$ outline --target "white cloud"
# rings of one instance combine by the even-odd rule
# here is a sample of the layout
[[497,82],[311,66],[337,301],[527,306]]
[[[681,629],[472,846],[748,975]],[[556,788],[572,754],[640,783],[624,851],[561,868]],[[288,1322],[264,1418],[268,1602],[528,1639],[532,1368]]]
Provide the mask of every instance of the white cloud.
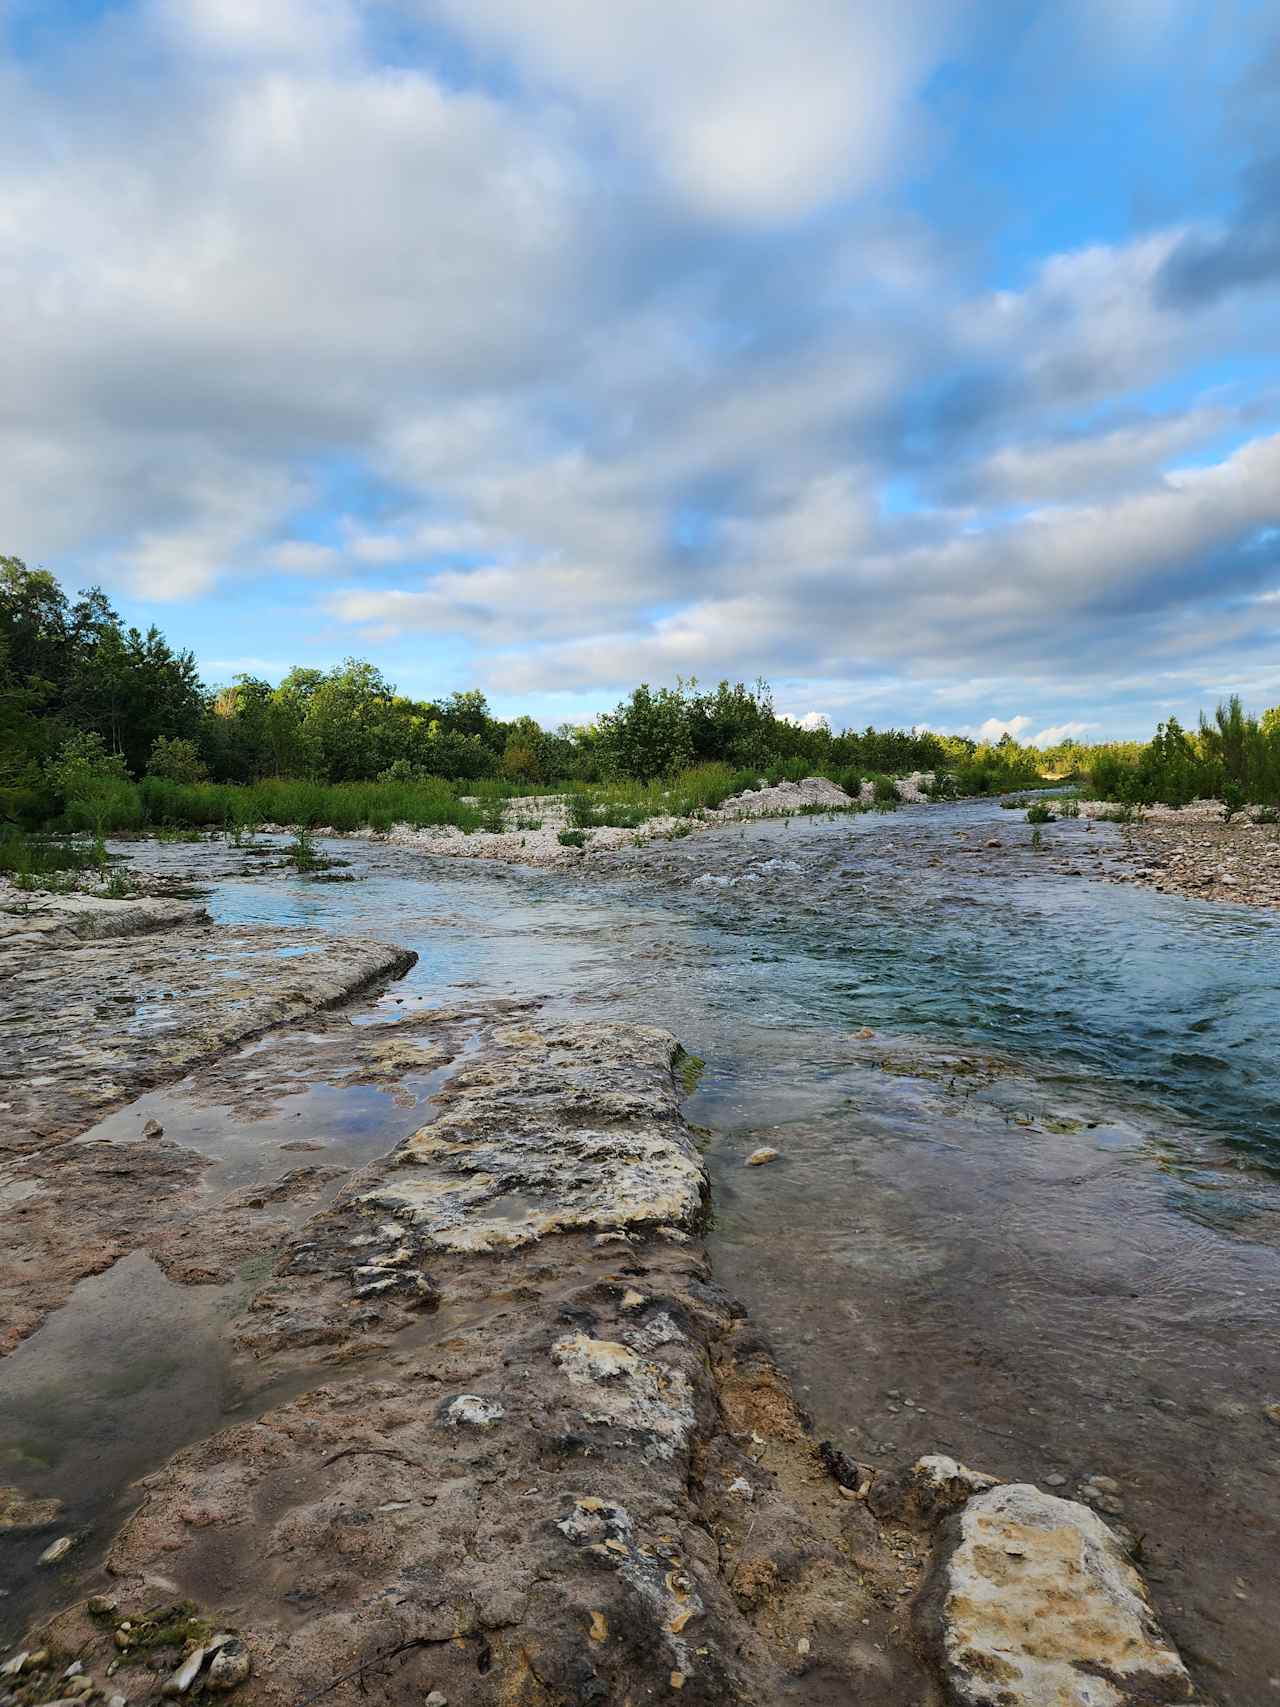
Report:
[[987,458],[976,471],[975,482],[987,496],[1001,501],[1019,503],[1076,499],[1122,489],[1159,471],[1171,458],[1221,432],[1231,418],[1226,409],[1205,406],[1176,416],[1143,421],[1098,432],[1051,440],[1007,445]]
[[873,0],[705,0],[693,7],[676,0],[612,0],[605,6],[585,0],[434,0],[421,8],[429,15],[443,16],[473,40],[510,56],[534,78],[578,100],[609,123],[622,150],[656,162],[677,191],[700,212],[729,219],[789,221],[844,193],[866,188],[895,169],[895,156],[909,141],[910,102],[920,83],[945,52],[950,0],[902,0],[892,8]]
[[1068,740],[1077,740],[1089,733],[1098,730],[1100,726],[1096,722],[1078,721],[1070,721],[1061,724],[1045,728],[1032,738],[1030,744],[1037,747],[1046,748]]
[[340,553],[331,546],[311,541],[290,539],[283,541],[269,549],[266,554],[267,561],[273,566],[288,573],[311,575],[329,573],[341,559]]
[[975,739],[984,742],[997,742],[1007,735],[1018,741],[1032,724],[1032,719],[1024,715],[1019,715],[1005,721],[995,717],[987,718],[974,732]]
[[[974,289],[981,249],[879,204],[898,151],[913,140],[915,90],[943,50],[951,2],[893,9],[878,0],[713,0],[692,9],[668,0],[421,0],[429,52],[446,26],[470,44],[449,74],[377,58],[388,8],[361,0],[136,0],[76,37],[75,83],[11,64],[0,104],[0,250],[13,337],[0,343],[0,545],[45,563],[65,557],[144,597],[184,601],[233,576],[294,577],[281,595],[301,605],[311,578],[318,626],[353,648],[395,635],[464,636],[491,685],[512,691],[603,690],[689,671],[789,677],[788,704],[859,708],[938,697],[956,719],[1031,700],[1010,679],[1055,682],[1055,726],[1121,674],[1256,678],[1275,608],[1280,442],[1243,383],[1160,415],[1142,388],[1184,378],[1181,365],[1266,350],[1243,305],[1174,304],[1158,283],[1188,224],[1041,259],[1021,289]],[[1229,431],[1254,440],[1205,469],[1175,466]],[[842,197],[838,217],[794,221]]]

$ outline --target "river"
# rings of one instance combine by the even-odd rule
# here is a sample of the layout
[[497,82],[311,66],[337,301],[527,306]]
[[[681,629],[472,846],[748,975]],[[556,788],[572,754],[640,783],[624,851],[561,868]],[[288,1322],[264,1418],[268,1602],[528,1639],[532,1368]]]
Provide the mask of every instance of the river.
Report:
[[[1090,1495],[1133,1533],[1162,1615],[1210,1697],[1225,1707],[1256,1707],[1280,1688],[1274,1561],[1280,1557],[1280,1431],[1265,1409],[1280,1398],[1280,918],[1259,910],[1202,903],[1106,881],[1116,832],[1069,821],[1046,831],[1052,858],[1019,818],[984,802],[854,817],[769,821],[638,848],[590,871],[527,871],[357,841],[322,843],[350,883],[244,872],[248,860],[221,844],[124,847],[150,869],[167,865],[210,883],[209,911],[225,923],[296,924],[387,940],[418,951],[417,966],[360,1017],[375,1023],[467,996],[537,996],[555,1011],[664,1024],[707,1066],[685,1113],[705,1130],[716,1215],[711,1244],[719,1281],[741,1297],[787,1367],[820,1432],[863,1461],[888,1465],[939,1449],[999,1475]],[[93,1360],[104,1309],[120,1330],[154,1311],[148,1344],[174,1324],[211,1347],[235,1302],[140,1282],[134,1257],[97,1281],[0,1368],[0,1442],[55,1431],[64,1457],[93,1448],[85,1479],[118,1484],[245,1401],[206,1378],[196,1393],[179,1381],[172,1419],[131,1444],[112,1396]],[[216,1154],[225,1173],[290,1119],[350,1162],[385,1149],[424,1118],[382,1092],[297,1084],[272,1122],[247,1125],[183,1104],[181,1088],[142,1099],[181,1141]],[[151,1392],[159,1415],[172,1367],[140,1354],[131,1396]],[[742,1165],[760,1144],[781,1152],[768,1167]],[[67,1398],[67,1362],[79,1357],[75,1392]]]

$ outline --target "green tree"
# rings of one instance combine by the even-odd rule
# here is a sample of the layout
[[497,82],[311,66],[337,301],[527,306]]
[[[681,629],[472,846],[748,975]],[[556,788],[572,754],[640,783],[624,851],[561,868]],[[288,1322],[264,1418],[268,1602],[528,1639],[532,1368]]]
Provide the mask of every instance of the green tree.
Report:
[[693,762],[694,750],[688,706],[682,691],[662,688],[655,691],[643,683],[613,712],[599,718],[599,745],[607,769],[614,775],[644,781],[676,773]]
[[207,780],[209,773],[195,742],[185,738],[159,736],[153,743],[146,768],[147,775],[179,783],[192,784]]

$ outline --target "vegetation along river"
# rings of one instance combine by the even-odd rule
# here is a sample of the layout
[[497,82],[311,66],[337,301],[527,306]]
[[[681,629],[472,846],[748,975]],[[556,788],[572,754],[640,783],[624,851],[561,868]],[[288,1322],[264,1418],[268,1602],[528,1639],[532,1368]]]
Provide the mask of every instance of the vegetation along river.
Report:
[[[1050,859],[1023,821],[989,803],[763,823],[639,847],[589,871],[534,871],[423,855],[359,839],[319,844],[353,882],[253,873],[253,861],[222,844],[127,847],[141,865],[190,873],[218,921],[307,926],[395,942],[419,953],[414,969],[367,1006],[370,1021],[473,998],[539,997],[550,1012],[666,1025],[706,1066],[685,1112],[705,1130],[717,1213],[711,1242],[718,1276],[767,1332],[823,1436],[864,1461],[890,1463],[941,1450],[997,1474],[1084,1495],[1140,1539],[1142,1563],[1170,1631],[1215,1701],[1246,1707],[1280,1696],[1274,1567],[1280,1548],[1280,1286],[1280,918],[1265,911],[1197,902],[1105,881],[1116,832],[1069,821],[1052,827]],[[220,1390],[208,1359],[155,1351],[170,1309],[188,1348],[212,1345],[229,1299],[149,1280],[131,1257],[128,1272],[87,1283],[61,1320],[0,1365],[0,1441],[43,1435],[51,1451],[88,1450],[92,1477],[118,1485],[244,1400]],[[300,1075],[267,1118],[248,1120],[169,1090],[101,1123],[100,1137],[154,1113],[174,1138],[215,1155],[225,1175],[252,1177],[254,1147],[290,1129],[350,1163],[382,1152],[425,1116],[385,1089],[310,1084]],[[770,1166],[743,1165],[764,1144],[781,1153]]]

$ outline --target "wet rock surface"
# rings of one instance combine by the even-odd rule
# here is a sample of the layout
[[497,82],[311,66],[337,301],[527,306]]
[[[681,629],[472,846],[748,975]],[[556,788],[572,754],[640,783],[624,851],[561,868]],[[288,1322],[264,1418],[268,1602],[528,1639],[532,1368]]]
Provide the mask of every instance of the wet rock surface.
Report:
[[[935,1701],[944,1685],[912,1660],[904,1623],[906,1603],[920,1578],[929,1540],[923,1515],[885,1508],[857,1492],[893,1480],[851,1459],[854,1478],[849,1483],[815,1459],[802,1419],[767,1355],[729,1301],[713,1292],[711,1299],[696,1226],[639,1219],[622,1239],[583,1216],[563,1232],[534,1221],[539,1240],[528,1240],[518,1231],[531,1215],[546,1217],[548,1199],[539,1194],[539,1145],[554,1144],[556,1130],[580,1123],[591,1101],[589,1086],[560,1096],[546,1083],[542,1116],[522,1126],[519,1084],[527,1065],[564,1058],[527,1041],[524,1045],[501,1044],[493,1035],[499,1028],[546,1034],[557,1028],[538,1016],[534,1004],[496,1013],[495,1004],[481,1002],[420,1024],[354,1027],[345,1019],[308,1021],[305,1031],[288,1033],[285,1053],[255,1045],[198,1070],[184,1083],[184,1103],[246,1122],[245,1135],[260,1130],[264,1166],[256,1184],[228,1192],[222,1176],[228,1165],[206,1166],[199,1156],[199,1177],[215,1189],[204,1205],[210,1255],[226,1242],[225,1224],[216,1210],[223,1197],[236,1197],[242,1189],[264,1199],[234,1212],[262,1217],[249,1299],[256,1308],[240,1308],[227,1334],[238,1345],[237,1360],[269,1383],[279,1376],[302,1382],[287,1399],[273,1397],[231,1431],[235,1452],[217,1446],[226,1434],[187,1450],[152,1484],[161,1504],[151,1512],[159,1524],[169,1494],[165,1477],[186,1476],[183,1486],[200,1494],[134,1555],[128,1529],[111,1556],[126,1571],[108,1594],[119,1601],[118,1618],[134,1624],[180,1593],[196,1596],[206,1613],[200,1632],[192,1630],[175,1649],[153,1650],[125,1641],[138,1681],[106,1675],[105,1665],[125,1650],[115,1641],[116,1628],[94,1626],[94,1640],[107,1656],[85,1654],[108,1697],[117,1688],[132,1699],[151,1699],[181,1666],[188,1644],[201,1647],[219,1633],[235,1633],[254,1663],[249,1689],[258,1699],[259,1648],[266,1654],[282,1703],[296,1679],[295,1703],[355,1668],[334,1698],[354,1697],[364,1691],[420,1702],[434,1694],[453,1701],[523,1699],[496,1694],[498,1680],[511,1691],[510,1674],[493,1666],[495,1640],[485,1658],[484,1629],[467,1627],[438,1648],[448,1662],[466,1651],[460,1682],[429,1667],[438,1639],[423,1632],[379,1643],[371,1620],[403,1591],[402,1581],[421,1582],[410,1570],[372,1579],[392,1586],[384,1599],[353,1602],[349,1623],[335,1626],[332,1646],[310,1648],[314,1675],[303,1679],[305,1654],[293,1674],[278,1669],[276,1641],[317,1617],[339,1616],[338,1594],[300,1604],[289,1598],[291,1532],[269,1534],[271,1514],[295,1510],[293,1484],[301,1488],[296,1504],[308,1506],[304,1472],[315,1471],[311,1499],[319,1501],[324,1488],[335,1488],[334,1514],[326,1512],[326,1542],[307,1541],[300,1556],[307,1570],[324,1553],[332,1570],[352,1558],[350,1582],[364,1577],[357,1536],[418,1504],[417,1527],[429,1527],[435,1507],[425,1500],[439,1479],[436,1438],[461,1443],[479,1456],[460,1460],[460,1480],[491,1476],[493,1462],[483,1462],[485,1444],[501,1450],[493,1482],[484,1483],[477,1504],[488,1527],[465,1528],[447,1506],[451,1536],[478,1536],[489,1573],[480,1588],[489,1589],[508,1535],[491,1509],[504,1499],[508,1513],[524,1511],[517,1498],[527,1462],[521,1432],[529,1412],[521,1408],[519,1371],[531,1368],[540,1384],[548,1370],[582,1412],[592,1405],[596,1429],[654,1450],[645,1463],[656,1476],[688,1474],[675,1509],[718,1537],[721,1523],[728,1540],[717,1542],[719,1572],[729,1574],[735,1609],[763,1627],[781,1654],[797,1668],[777,1682],[777,1673],[751,1699]],[[368,1089],[371,1101],[394,1102],[406,1112],[405,1127],[421,1128],[426,1111],[410,1112],[423,1096],[423,1084],[461,1054],[460,1087],[470,1102],[481,1086],[464,1084],[469,1070],[516,1076],[497,1102],[477,1101],[469,1114],[455,1107],[460,1149],[434,1153],[427,1141],[422,1160],[412,1159],[407,1135],[386,1160],[315,1185],[315,1192],[267,1201],[277,1181],[300,1166],[339,1161],[350,1168],[360,1159],[338,1153],[310,1156],[327,1135],[316,1130],[314,1100],[291,1132],[270,1113],[286,1076],[285,1058],[301,1080]],[[868,1598],[860,1604],[844,1600],[841,1584],[829,1608],[830,1625],[808,1629],[790,1610],[795,1602],[778,1600],[774,1584],[789,1581],[786,1548],[775,1544],[778,1491],[742,1456],[762,1459],[765,1468],[820,1537],[840,1552],[844,1543]],[[879,1446],[854,1444],[858,1460],[871,1456],[882,1466],[898,1461],[885,1443],[891,1436],[912,1451],[925,1450],[924,1435],[952,1445],[932,1387],[914,1370],[888,1377],[921,1402],[903,1400],[896,1386],[880,1422],[855,1405],[847,1421],[866,1426]],[[541,1482],[541,1493],[567,1495],[563,1508],[557,1505],[551,1523],[578,1526],[594,1515],[603,1526],[572,1545],[589,1553],[593,1541],[618,1558],[626,1532],[591,1508],[580,1518],[576,1514],[578,1497],[618,1506],[635,1525],[644,1498],[657,1499],[652,1490],[630,1496],[630,1485],[596,1480],[571,1488],[560,1473]],[[701,843],[725,846],[716,868],[727,876],[758,874],[761,907],[792,908],[812,904],[806,895],[797,895],[796,865],[779,838],[772,849],[737,848],[737,830]],[[785,1217],[787,1185],[806,1164],[804,1123],[786,1128],[785,1167],[742,1176],[780,1205]],[[847,1036],[875,1046],[853,1054],[875,1056],[880,1071],[909,1086],[907,1050],[880,1019],[879,1037],[855,1017]],[[1047,1458],[1071,1471],[1069,1487],[1091,1485],[1091,1499],[1115,1498],[1095,1471],[1126,1471],[1099,1451],[1092,1431],[1085,1457]],[[954,1051],[931,1072],[929,1083],[961,1084],[966,1095],[989,1078],[1015,1085],[994,1062],[989,1075],[964,1051]],[[704,1430],[708,1391],[719,1407],[732,1447],[741,1456],[725,1464],[720,1486],[709,1485],[702,1467],[718,1460]],[[892,1340],[896,1320],[890,1308],[902,1288],[897,1273],[875,1280],[867,1331]],[[996,821],[1018,869],[1049,873],[1057,867],[1043,850],[1026,847],[1030,829]],[[101,1547],[80,1546],[63,1568],[64,1601],[92,1587]],[[148,1097],[129,1113],[141,1135],[145,1113],[157,1108],[166,1139],[180,1150],[193,1145],[184,1116]],[[667,1354],[669,1323],[705,1352],[713,1386],[703,1388],[675,1354]],[[891,862],[867,873],[834,874],[831,883],[868,886],[872,893],[899,881],[904,887],[915,879],[905,858],[900,876]],[[518,1675],[531,1700],[590,1699],[598,1679],[589,1676],[576,1696],[571,1684]],[[861,1669],[855,1690],[847,1670],[827,1671],[831,1639],[824,1633],[854,1610],[852,1623],[839,1625],[849,1653],[856,1649]],[[607,1191],[587,1189],[583,1151],[558,1177],[577,1180],[580,1211],[612,1200],[612,1181]],[[585,1623],[589,1655],[607,1638],[617,1638],[618,1620],[596,1603]],[[708,1308],[720,1325],[704,1341],[674,1307],[687,1295]],[[1038,1383],[1052,1378],[1021,1360],[1008,1370],[1024,1400],[1042,1404]],[[902,813],[883,830],[905,853],[930,814]],[[473,1217],[488,1226],[480,1251],[450,1248],[446,1238]],[[220,1507],[220,1471],[239,1454],[247,1464],[245,1485]],[[1275,1430],[1258,1406],[1274,1398],[1274,1385],[1242,1395],[1265,1445]],[[958,882],[975,855],[966,852],[966,837],[936,854],[945,875],[955,872]],[[252,1480],[256,1439],[274,1439],[278,1450],[271,1479]],[[642,1423],[660,1400],[670,1411],[671,1432],[641,1444]],[[1052,835],[1115,846],[1118,831],[1053,825]],[[62,1653],[60,1668],[42,1674],[33,1700],[60,1699],[68,1656]],[[614,1462],[590,1434],[580,1462],[592,1474]],[[834,1325],[824,1317],[816,1355],[844,1357]],[[379,1195],[417,1177],[427,1188],[418,1204]],[[1142,1529],[1141,1492],[1125,1485],[1126,1521]],[[429,1558],[435,1582],[446,1584],[453,1559],[446,1556],[443,1544]],[[1001,1449],[998,1467],[1005,1474],[1040,1474],[1036,1464],[1010,1463],[1013,1449]],[[52,1523],[25,1543],[33,1558],[65,1525]],[[360,1463],[356,1455],[323,1460],[359,1444],[371,1482],[348,1483]],[[438,1118],[449,1110],[453,1078],[434,1085]],[[412,1420],[406,1433],[398,1417],[429,1399],[430,1430],[425,1419]],[[192,1688],[197,1693],[211,1687],[212,1661],[203,1660]],[[668,1365],[687,1380],[664,1386],[649,1370]],[[643,1678],[637,1699],[661,1699],[661,1683]],[[669,1699],[698,1699],[686,1680],[677,1692],[667,1678]],[[200,1250],[199,1223],[190,1223],[187,1243],[193,1258]],[[741,1141],[732,1157],[735,1172],[757,1139]],[[622,1287],[601,1309],[592,1287]],[[555,1467],[580,1466],[574,1454],[556,1451]],[[495,1626],[503,1640],[520,1637],[523,1625]],[[688,842],[644,851],[648,855],[691,850]],[[967,837],[986,859],[986,832]],[[618,1135],[613,1117],[587,1122]],[[631,1337],[633,1313],[640,1310],[642,1338]],[[118,1596],[121,1586],[142,1584],[133,1599]],[[980,1449],[962,1437],[953,1448],[970,1454]],[[428,1474],[416,1474],[420,1442]],[[623,1631],[633,1622],[629,1604],[623,1603]],[[642,1527],[640,1547],[651,1546],[651,1530]],[[867,1255],[868,1268],[884,1258],[872,1248]],[[461,1220],[450,1220],[441,1207],[461,1211]],[[237,1552],[238,1531],[246,1530],[243,1554]],[[700,1577],[694,1591],[710,1605]],[[651,1317],[640,1308],[650,1298],[656,1306]],[[265,1279],[260,1265],[274,1263],[275,1272]],[[819,1206],[815,1220],[827,1217],[831,1205]],[[520,1151],[527,1147],[529,1164],[522,1172]],[[263,1572],[270,1579],[259,1608]],[[922,1126],[929,1126],[932,1111],[922,1110]],[[382,1479],[393,1473],[404,1480],[393,1485]],[[1176,1598],[1164,1581],[1162,1600]],[[511,1430],[520,1443],[510,1457]],[[501,1172],[486,1181],[497,1158]],[[178,1569],[169,1575],[166,1560],[175,1559]],[[660,1447],[670,1445],[672,1457],[663,1458]],[[535,1557],[535,1573],[543,1568],[540,1554]]]
[[[403,972],[416,956],[396,947],[360,938],[340,940],[320,932],[251,927],[230,929],[203,922],[202,910],[184,902],[97,903],[86,915],[87,897],[69,897],[38,915],[50,928],[36,939],[26,928],[31,921],[7,916],[0,937],[0,1156],[20,1154],[74,1135],[111,1108],[270,1028],[340,1003],[374,980]],[[105,919],[113,935],[83,937],[79,927],[86,916],[98,930]]]
[[[240,1323],[244,1350],[260,1364],[288,1364],[327,1334],[335,1375],[292,1401],[187,1449],[142,1484],[143,1504],[112,1544],[105,1565],[117,1609],[154,1602],[159,1587],[222,1620],[251,1657],[255,1700],[290,1703],[340,1677],[381,1700],[440,1692],[453,1704],[640,1700],[894,1702],[917,1672],[902,1625],[902,1563],[862,1504],[840,1495],[770,1354],[710,1279],[700,1238],[706,1182],[677,1102],[674,1038],[649,1027],[491,1024],[438,1097],[436,1118],[343,1187],[336,1201],[298,1229]],[[130,1628],[104,1629],[80,1606],[49,1626],[49,1645],[114,1667],[115,1686],[130,1699],[152,1698],[163,1679],[134,1655]]]
[[946,1526],[923,1617],[949,1696],[957,1707],[1144,1707],[1190,1701],[1195,1693],[1183,1663],[1159,1627],[1142,1581],[1118,1539],[1090,1508],[1021,1483],[976,1493]]

